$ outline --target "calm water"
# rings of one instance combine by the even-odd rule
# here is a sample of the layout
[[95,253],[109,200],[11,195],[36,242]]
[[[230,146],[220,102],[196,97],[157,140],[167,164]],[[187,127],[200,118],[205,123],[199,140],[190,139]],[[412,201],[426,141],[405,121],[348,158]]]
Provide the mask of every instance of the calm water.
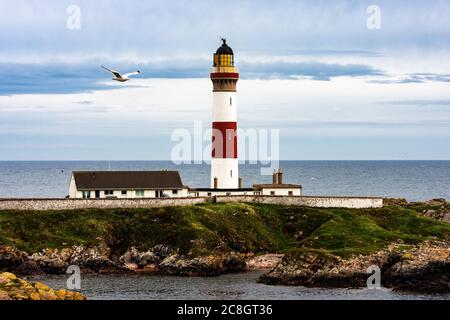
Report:
[[[372,195],[392,197],[404,197],[410,200],[425,200],[433,198],[443,198],[450,199],[450,161],[282,161],[281,166],[285,173],[285,181],[303,184],[305,195]],[[71,170],[107,170],[109,165],[107,161],[54,161],[12,162],[0,162],[0,197],[65,197],[68,192],[68,186]],[[184,184],[192,187],[209,186],[209,168],[208,164],[196,165],[176,165],[169,161],[114,161],[110,163],[111,170],[145,170],[168,169],[179,170]],[[254,183],[271,182],[271,176],[261,176],[259,165],[240,165],[240,173],[247,187]]]
[[[253,299],[259,300],[270,299],[294,300],[309,299],[362,299],[366,300],[375,299],[391,300],[406,299],[450,299],[450,295],[424,295],[402,294],[386,289],[375,290],[361,289],[316,289],[301,287],[279,286],[271,286],[255,283],[262,271],[253,271],[244,273],[223,275],[218,277],[183,277],[140,275],[96,275],[82,276],[81,285],[81,292],[91,299],[150,299],[154,300],[179,299],[199,299],[203,300],[212,299],[222,300]],[[55,288],[65,288],[67,276],[47,276],[33,278],[33,281],[41,281]]]

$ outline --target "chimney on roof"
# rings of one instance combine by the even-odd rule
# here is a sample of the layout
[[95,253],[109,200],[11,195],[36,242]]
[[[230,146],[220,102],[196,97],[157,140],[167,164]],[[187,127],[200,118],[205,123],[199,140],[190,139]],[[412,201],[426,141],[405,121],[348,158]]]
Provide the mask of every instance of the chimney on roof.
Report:
[[278,173],[276,174],[278,174],[277,183],[279,184],[283,184],[283,173],[281,169],[282,168],[278,169]]
[[239,177],[238,182],[238,188],[241,189],[243,188],[243,181],[242,177]]
[[278,174],[276,170],[274,170],[272,177],[272,183],[274,184],[278,184]]
[[214,189],[217,189],[218,187],[218,178],[216,177],[214,177],[214,181],[213,186],[214,184]]

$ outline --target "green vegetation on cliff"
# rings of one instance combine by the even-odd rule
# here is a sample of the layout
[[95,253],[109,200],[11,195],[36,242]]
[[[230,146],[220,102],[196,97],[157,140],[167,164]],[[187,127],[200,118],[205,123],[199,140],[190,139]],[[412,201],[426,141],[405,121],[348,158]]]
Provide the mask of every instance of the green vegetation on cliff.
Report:
[[133,245],[142,250],[150,248],[157,244],[166,244],[178,249],[181,254],[204,255],[220,249],[231,250],[244,253],[287,252],[298,250],[313,250],[327,252],[343,256],[359,253],[367,254],[381,249],[393,241],[401,240],[408,244],[414,244],[433,237],[444,239],[450,239],[450,224],[438,221],[421,215],[418,209],[399,206],[390,206],[378,209],[328,209],[259,204],[222,204],[218,203],[193,206],[140,209],[101,209],[54,211],[0,211],[0,243],[14,244],[20,249],[30,253],[39,251],[44,248],[62,248],[77,244],[95,245],[104,240],[115,256],[121,254]]

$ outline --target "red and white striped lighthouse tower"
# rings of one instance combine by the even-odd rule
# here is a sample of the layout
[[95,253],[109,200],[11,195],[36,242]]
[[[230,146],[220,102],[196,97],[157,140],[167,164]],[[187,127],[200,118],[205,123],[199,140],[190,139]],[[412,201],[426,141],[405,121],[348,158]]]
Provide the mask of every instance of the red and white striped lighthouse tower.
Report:
[[222,189],[235,189],[239,188],[238,164],[237,139],[237,115],[236,92],[236,85],[239,78],[238,70],[234,66],[234,55],[232,50],[227,44],[225,39],[222,39],[223,44],[219,47],[214,55],[213,62],[213,67],[210,76],[213,83],[213,96],[212,125],[213,130],[212,141],[211,183],[211,188]]

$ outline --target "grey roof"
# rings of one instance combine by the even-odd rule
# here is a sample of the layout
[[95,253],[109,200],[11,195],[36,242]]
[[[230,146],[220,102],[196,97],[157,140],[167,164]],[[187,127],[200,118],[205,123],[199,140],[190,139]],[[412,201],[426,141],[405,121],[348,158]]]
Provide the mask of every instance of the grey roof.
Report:
[[172,189],[177,189],[184,188],[178,171],[74,171],[73,174],[76,186],[78,190],[89,190],[128,189],[161,189],[165,188]]
[[268,189],[272,188],[283,189],[293,189],[302,188],[302,185],[296,184],[255,184],[252,186],[256,189]]
[[199,191],[206,192],[204,191],[211,192],[239,192],[252,191],[255,189],[251,188],[237,188],[239,189],[226,188],[220,189],[222,188],[189,188],[189,191]]

